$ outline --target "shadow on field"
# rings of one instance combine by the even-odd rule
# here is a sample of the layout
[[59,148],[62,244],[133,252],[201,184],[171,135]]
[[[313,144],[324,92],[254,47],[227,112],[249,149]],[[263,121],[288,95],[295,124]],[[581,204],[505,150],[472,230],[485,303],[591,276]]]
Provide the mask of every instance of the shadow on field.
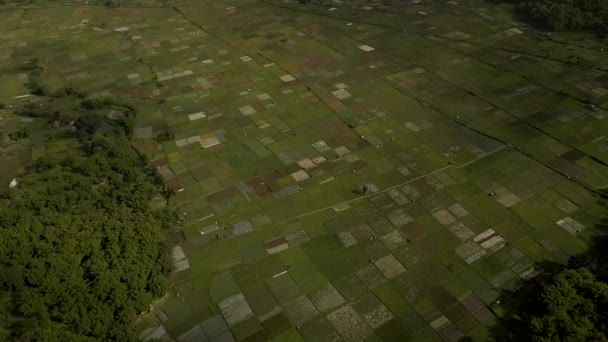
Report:
[[492,329],[491,333],[494,341],[524,341],[531,340],[530,331],[530,321],[532,317],[543,315],[545,306],[542,299],[543,286],[549,282],[555,274],[567,269],[587,268],[592,272],[597,280],[608,283],[608,246],[608,218],[605,218],[594,226],[595,234],[588,242],[590,246],[589,251],[570,257],[566,265],[552,261],[548,261],[538,264],[544,273],[528,281],[522,281],[517,290],[503,292],[501,299],[501,304],[492,308],[500,318],[499,323]]

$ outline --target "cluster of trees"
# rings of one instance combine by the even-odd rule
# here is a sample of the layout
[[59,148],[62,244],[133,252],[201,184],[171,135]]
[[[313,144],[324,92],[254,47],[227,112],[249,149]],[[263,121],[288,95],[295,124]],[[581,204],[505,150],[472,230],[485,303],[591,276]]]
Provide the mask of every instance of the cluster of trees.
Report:
[[22,66],[20,70],[27,72],[29,81],[26,85],[32,94],[42,96],[49,95],[50,91],[42,79],[42,75],[45,70],[41,62],[38,58],[34,58]]
[[120,132],[128,137],[132,137],[133,129],[133,121],[136,114],[136,108],[126,100],[110,96],[89,98],[87,93],[70,86],[62,87],[52,92],[43,80],[45,69],[41,60],[36,57],[30,60],[19,68],[28,73],[28,81],[27,85],[31,93],[38,96],[15,111],[22,116],[37,118],[45,118],[49,124],[55,127],[61,127],[70,126],[76,129],[78,136],[85,139],[94,133],[100,133],[104,134]]
[[490,0],[494,2],[508,2],[516,4],[518,13],[525,19],[533,23],[546,28],[557,31],[568,30],[584,30],[597,31],[603,33],[608,32],[608,0]]
[[129,148],[129,142],[123,138],[95,135],[86,143],[80,155],[60,158],[42,158],[31,166],[29,174],[23,178],[19,190],[2,193],[3,203],[0,207],[0,288],[5,292],[0,295],[10,301],[7,310],[11,317],[5,324],[12,337],[25,340],[78,341],[108,340],[125,341],[131,340],[129,323],[157,297],[162,295],[166,289],[171,265],[165,234],[168,224],[174,222],[172,213],[168,210],[154,211],[149,209],[149,200],[160,193],[160,188],[137,154]]
[[[24,139],[30,137],[30,132],[28,128],[26,127],[18,127],[16,131],[8,133],[9,138],[14,141]],[[0,132],[0,139],[3,138],[3,132]]]
[[161,133],[157,135],[156,140],[157,142],[161,143],[167,141],[175,140],[175,134],[170,131],[170,130],[167,129]]
[[[68,87],[58,89],[49,96],[27,103],[16,112],[23,116],[38,118],[45,118],[48,122],[56,127],[72,126],[76,129],[78,136],[86,138],[95,133],[104,133],[117,130],[129,137],[133,134],[133,122],[136,112],[135,108],[130,104],[120,99],[112,97],[103,97],[91,99],[86,99],[86,93]],[[112,116],[107,115],[112,109],[116,114]]]
[[[510,341],[536,341],[540,342],[565,341],[608,341],[608,256],[604,253],[608,245],[607,237],[600,237],[596,242],[592,249],[588,252],[572,257],[566,266],[553,265],[557,269],[536,283],[528,284],[511,298],[517,302],[516,309],[505,321],[507,329],[499,333],[500,337]],[[603,222],[603,229],[607,226],[608,222]]]
[[[76,128],[63,132],[78,135],[79,146],[49,153],[31,164],[16,189],[0,188],[0,340],[37,341],[128,341],[136,339],[130,326],[136,316],[147,309],[152,301],[166,292],[172,263],[166,231],[176,226],[178,221],[175,212],[168,208],[152,209],[150,200],[165,193],[160,179],[144,158],[132,147],[129,135],[132,130],[131,121],[123,118],[134,115],[134,108],[111,99],[85,100],[81,93],[72,89],[62,89],[60,98],[45,97],[23,109],[22,114],[58,119],[66,109]],[[113,117],[101,114],[119,105],[124,115]],[[71,106],[65,106],[66,101],[72,101]]]

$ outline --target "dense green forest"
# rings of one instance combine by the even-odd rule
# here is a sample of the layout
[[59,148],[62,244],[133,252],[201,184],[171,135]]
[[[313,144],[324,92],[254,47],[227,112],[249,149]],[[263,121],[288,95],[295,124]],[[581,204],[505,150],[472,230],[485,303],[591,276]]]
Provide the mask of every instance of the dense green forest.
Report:
[[584,30],[597,31],[603,33],[608,32],[608,0],[490,0],[493,2],[507,2],[516,4],[517,12],[520,15],[526,20],[532,23],[548,29],[559,31],[566,30]]
[[42,145],[45,153],[27,167],[27,174],[19,178],[19,187],[0,189],[0,340],[33,341],[127,341],[135,339],[130,325],[140,312],[147,310],[151,302],[165,293],[171,268],[167,231],[178,222],[175,213],[165,206],[150,206],[153,198],[164,204],[162,182],[130,143],[131,124],[135,111],[134,107],[111,98],[86,99],[86,95],[69,87],[51,93],[35,76],[40,70],[33,68],[34,77],[30,77],[30,90],[42,96],[20,108],[18,113],[47,122],[47,141]]
[[[532,281],[514,293],[504,296],[508,306],[512,305],[513,311],[508,313],[504,319],[506,329],[500,329],[497,334],[499,340],[516,341],[560,342],[565,341],[608,341],[608,257],[605,252],[608,247],[608,239],[606,235],[595,238],[590,251],[572,257],[566,265],[547,263],[546,274]],[[598,224],[598,228],[604,235],[608,228],[608,221]]]

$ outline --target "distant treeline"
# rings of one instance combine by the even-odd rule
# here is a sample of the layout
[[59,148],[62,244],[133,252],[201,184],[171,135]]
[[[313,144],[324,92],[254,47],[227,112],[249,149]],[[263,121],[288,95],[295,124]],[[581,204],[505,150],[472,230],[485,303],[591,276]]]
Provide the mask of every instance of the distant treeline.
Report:
[[596,31],[602,33],[608,33],[608,0],[489,0],[496,3],[501,2],[512,3],[516,5],[517,11],[524,19],[532,23],[545,28],[556,31],[573,30],[583,30]]

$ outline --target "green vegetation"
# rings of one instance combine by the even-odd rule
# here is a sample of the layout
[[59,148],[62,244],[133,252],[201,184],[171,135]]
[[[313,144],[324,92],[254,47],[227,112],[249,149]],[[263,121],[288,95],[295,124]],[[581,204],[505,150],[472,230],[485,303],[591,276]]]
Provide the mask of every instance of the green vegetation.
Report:
[[23,139],[30,137],[30,132],[28,128],[26,127],[20,127],[15,131],[8,134],[8,135],[11,139],[11,140],[15,141]]
[[[590,251],[572,257],[566,265],[557,264],[547,268],[554,272],[525,285],[522,289],[505,298],[517,301],[514,312],[504,318],[507,329],[500,331],[499,335],[509,340],[516,341],[527,340],[543,342],[554,341],[605,341],[608,337],[608,258],[605,254],[605,249],[608,245],[608,241],[605,237],[598,238]],[[600,224],[600,229],[606,229],[605,224]]]
[[28,77],[29,81],[27,85],[31,93],[35,95],[42,96],[48,95],[50,91],[47,86],[42,79],[42,75],[44,71],[44,67],[42,66],[41,62],[38,58],[34,58],[24,65],[20,70],[28,72]]
[[175,136],[171,131],[167,130],[166,130],[156,136],[156,141],[160,143],[168,141],[175,140]]
[[[294,1],[178,0],[170,10],[154,0],[121,1],[111,10],[103,1],[46,3],[34,11],[20,6],[0,11],[3,33],[0,74],[1,127],[8,147],[0,151],[5,228],[3,259],[10,259],[3,276],[9,290],[0,297],[1,340],[36,340],[43,334],[57,340],[264,341],[487,341],[511,310],[549,331],[557,316],[550,304],[572,289],[601,288],[598,272],[586,265],[595,280],[578,271],[563,278],[537,312],[526,313],[506,297],[511,293],[530,305],[528,293],[516,291],[526,280],[538,283],[562,270],[570,257],[587,250],[607,212],[597,190],[608,186],[608,97],[605,43],[587,32],[552,33],[550,38],[513,17],[512,6],[496,6],[481,0],[403,2],[390,0]],[[32,96],[24,85],[37,78],[46,89],[47,96]],[[573,311],[595,295],[591,291],[573,299]],[[30,136],[12,141],[9,134],[28,128]],[[172,243],[172,260],[166,255],[166,234]],[[532,296],[537,297],[556,282],[548,282]],[[171,231],[176,220],[175,210],[184,224]]]
[[529,331],[525,336],[531,337],[533,341],[599,341],[606,340],[608,331],[606,324],[608,317],[608,284],[597,280],[595,276],[586,268],[568,269],[560,272],[554,276],[550,283],[544,287],[541,296],[543,314],[531,317]]
[[516,4],[518,12],[527,20],[533,23],[555,31],[570,30],[592,30],[606,32],[608,31],[608,0],[491,0],[494,2],[510,2]]
[[[150,201],[164,193],[162,183],[143,157],[132,148],[128,136],[132,130],[130,123],[135,111],[132,106],[107,98],[82,100],[83,94],[70,88],[57,91],[54,98],[40,98],[25,105],[19,112],[26,116],[46,119],[54,125],[53,139],[43,145],[48,152],[27,167],[28,173],[22,177],[18,188],[5,190],[0,195],[0,291],[3,337],[7,339],[39,341],[126,341],[135,339],[130,325],[136,316],[167,290],[171,264],[166,233],[177,222],[175,214],[169,208],[151,210]],[[12,139],[26,139],[30,134],[24,129],[11,134]],[[74,147],[56,148],[73,137],[80,139]],[[124,110],[117,115],[116,109]]]

